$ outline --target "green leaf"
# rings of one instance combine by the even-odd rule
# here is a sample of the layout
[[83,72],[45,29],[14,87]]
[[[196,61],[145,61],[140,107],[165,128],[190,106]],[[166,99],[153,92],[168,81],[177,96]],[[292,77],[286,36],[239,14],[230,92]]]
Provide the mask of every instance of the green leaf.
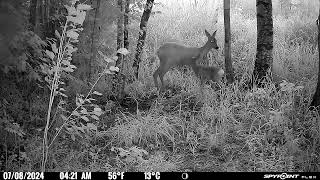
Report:
[[64,58],[61,62],[61,64],[68,66],[70,65],[70,61],[69,61],[65,59]]
[[62,38],[61,37],[60,33],[56,30],[55,29],[55,34],[58,39]]
[[59,116],[65,121],[69,120],[67,118],[67,117],[62,114]]
[[59,95],[63,97],[67,97],[65,98],[69,97],[65,94],[59,91],[58,94]]
[[20,56],[19,59],[20,61],[17,65],[17,69],[20,71],[25,72],[26,70],[26,66],[27,62],[23,59],[24,58]]
[[64,67],[66,68],[61,68],[63,71],[68,72],[73,72],[75,70],[69,67]]
[[70,1],[72,5],[76,5],[74,4],[80,0],[72,0]]
[[106,69],[105,72],[107,74],[115,74],[112,72],[108,69]]
[[85,11],[90,10],[93,8],[89,5],[85,4],[78,4],[77,9],[80,10],[84,10]]
[[41,82],[43,82],[41,78],[38,73],[38,72],[33,71],[35,70],[31,70],[29,75],[29,79],[33,79],[37,80]]
[[87,126],[90,130],[94,130],[97,131],[97,126],[92,123],[88,123]]
[[78,68],[76,66],[71,64],[70,67],[70,68],[74,69]]
[[58,53],[58,50],[55,43],[51,43],[51,47],[52,51],[56,54]]
[[[84,128],[84,126],[81,122],[81,127],[76,127],[77,129],[83,133],[85,133]],[[80,135],[80,134],[79,133],[79,135]]]
[[110,71],[114,71],[119,72],[119,68],[114,66],[110,66],[109,70],[110,68]]
[[114,59],[108,57],[104,57],[104,61],[106,61],[108,63],[114,62]]
[[72,114],[73,115],[79,117],[80,115],[77,111],[73,111]]
[[97,53],[103,57],[106,57],[106,55],[104,55],[101,51],[97,51],[99,52]]
[[78,24],[82,25],[84,21],[86,16],[86,12],[83,11],[79,13],[76,20],[78,20],[74,22],[77,24]]
[[73,134],[71,134],[71,138],[74,142],[75,140],[75,135]]
[[[71,6],[65,5],[66,10],[67,9],[69,17],[71,15],[76,15],[77,13],[76,9],[74,9],[76,8]],[[69,18],[68,15],[67,18]]]
[[102,112],[102,109],[98,107],[95,107],[94,110],[96,112]]
[[98,121],[99,120],[98,116],[94,115],[91,115],[91,119],[92,118]]
[[78,39],[79,34],[72,29],[66,32],[67,37],[75,39]]
[[125,48],[121,48],[117,50],[117,54],[118,53],[125,55],[129,54],[129,51]]
[[304,86],[298,86],[294,89],[299,90],[300,90],[304,88]]
[[45,51],[45,52],[51,60],[53,60],[55,55],[54,54],[54,53],[48,50]]
[[93,98],[87,98],[91,101],[97,101]]
[[80,112],[83,114],[88,114],[87,108],[86,110],[83,106]]
[[90,120],[85,116],[81,116],[81,119],[85,120],[87,122]]
[[101,96],[103,95],[99,92],[95,91],[91,94],[95,94]]
[[97,107],[99,108],[94,108],[93,113],[97,116],[99,116],[103,113],[101,108]]

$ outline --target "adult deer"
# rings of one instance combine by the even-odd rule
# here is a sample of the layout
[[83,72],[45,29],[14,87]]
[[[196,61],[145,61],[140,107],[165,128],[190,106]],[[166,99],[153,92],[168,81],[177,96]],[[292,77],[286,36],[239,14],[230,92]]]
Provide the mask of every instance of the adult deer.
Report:
[[[215,39],[216,31],[211,35],[205,29],[205,34],[208,38],[207,42],[203,46],[199,48],[195,47],[188,47],[174,43],[166,43],[161,46],[157,51],[157,57],[158,55],[160,61],[160,65],[158,69],[154,72],[153,76],[155,85],[156,86],[158,90],[163,88],[164,84],[163,79],[164,76],[170,68],[177,66],[187,65],[192,67],[194,69],[192,70],[198,69],[196,64],[196,60],[201,59],[213,48],[215,49],[219,49],[216,38]],[[158,76],[159,76],[161,83],[161,88],[159,88],[158,79],[157,81]]]

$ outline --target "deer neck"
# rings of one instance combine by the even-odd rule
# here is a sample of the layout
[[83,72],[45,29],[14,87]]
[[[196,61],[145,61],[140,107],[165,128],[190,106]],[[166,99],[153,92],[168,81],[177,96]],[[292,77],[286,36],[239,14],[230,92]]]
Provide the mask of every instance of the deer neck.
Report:
[[199,59],[203,59],[205,55],[209,52],[210,49],[207,45],[206,47],[206,43],[205,45],[199,48]]

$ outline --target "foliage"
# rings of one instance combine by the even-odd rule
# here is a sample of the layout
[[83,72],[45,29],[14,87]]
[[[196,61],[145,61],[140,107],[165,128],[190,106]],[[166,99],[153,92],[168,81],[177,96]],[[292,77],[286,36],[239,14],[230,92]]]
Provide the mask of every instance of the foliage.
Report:
[[[213,171],[260,171],[264,172],[277,171],[319,171],[319,115],[307,108],[313,93],[318,55],[315,46],[314,15],[314,1],[310,1],[311,7],[306,3],[297,11],[290,11],[289,16],[282,14],[274,3],[275,52],[274,75],[279,75],[277,86],[268,81],[265,88],[256,88],[248,91],[243,88],[243,83],[252,73],[256,39],[255,1],[233,1],[231,12],[232,54],[237,80],[235,84],[214,89],[206,86],[201,95],[194,74],[188,71],[184,74],[178,70],[171,70],[165,77],[170,89],[163,95],[155,96],[152,74],[158,65],[158,61],[154,56],[156,50],[162,42],[174,39],[191,46],[199,46],[204,43],[203,28],[212,32],[217,29],[217,41],[223,43],[223,31],[221,11],[221,1],[199,1],[198,6],[191,6],[180,1],[167,0],[160,9],[162,13],[150,18],[144,58],[140,65],[141,82],[135,82],[126,86],[127,98],[121,102],[113,101],[105,97],[94,88],[100,83],[103,76],[119,70],[114,64],[117,59],[112,49],[114,45],[113,26],[108,24],[106,29],[101,28],[101,34],[110,38],[106,41],[101,40],[101,46],[111,48],[106,50],[99,47],[97,51],[97,58],[103,70],[95,72],[97,77],[86,95],[77,94],[75,100],[68,102],[66,95],[65,78],[71,75],[75,69],[74,60],[81,59],[85,56],[74,57],[81,36],[88,36],[91,31],[81,31],[84,14],[81,9],[90,7],[80,4],[79,9],[72,5],[66,7],[72,15],[64,18],[62,30],[56,32],[56,40],[43,41],[32,32],[26,31],[21,32],[18,37],[9,39],[13,64],[1,61],[2,67],[6,66],[10,73],[16,71],[27,76],[21,76],[23,86],[13,85],[2,95],[0,112],[1,128],[13,135],[12,141],[7,137],[7,142],[17,142],[16,137],[26,139],[23,151],[16,147],[7,152],[1,151],[1,165],[7,171],[39,171],[43,148],[42,143],[43,123],[26,126],[20,122],[44,119],[42,111],[47,110],[48,99],[33,97],[49,95],[44,92],[34,91],[26,95],[33,99],[29,106],[36,106],[30,114],[20,112],[28,105],[19,93],[25,91],[26,79],[45,80],[37,84],[49,86],[53,90],[50,102],[52,106],[49,118],[47,142],[44,147],[47,152],[46,170],[51,171]],[[223,67],[223,51],[213,51],[209,56],[210,63]],[[133,47],[138,25],[134,21],[130,26],[130,43]],[[125,72],[131,67],[129,50],[122,49],[118,52],[128,56]],[[131,115],[125,107],[128,98],[132,103],[126,107],[134,110]],[[213,16],[218,20],[217,26],[213,26]],[[219,9],[216,17],[212,7]],[[85,51],[90,46],[85,39]],[[156,61],[150,62],[151,56]]]
[[137,146],[133,146],[127,149],[113,147],[112,146],[111,151],[117,153],[117,158],[116,160],[118,161],[117,166],[123,167],[125,170],[123,171],[127,171],[150,172],[154,172],[171,171],[175,170],[176,166],[172,163],[165,160],[163,155],[159,153],[160,154],[150,155],[146,150],[136,147]]
[[[60,80],[63,73],[68,73],[73,72],[76,67],[71,64],[72,57],[72,53],[78,49],[74,47],[74,43],[78,42],[79,33],[83,28],[81,27],[85,19],[86,11],[92,8],[88,5],[79,3],[75,6],[76,1],[73,1],[71,6],[65,6],[68,11],[68,14],[61,36],[57,30],[56,35],[60,42],[58,48],[54,39],[52,40],[51,45],[52,51],[46,51],[46,53],[52,60],[56,60],[53,67],[49,72],[50,76],[45,79],[51,86],[51,93],[47,118],[47,122],[44,134],[43,155],[42,168],[44,171],[48,152],[50,147],[58,136],[63,128],[66,128],[66,133],[70,135],[71,139],[75,141],[77,136],[84,140],[84,143],[88,143],[96,134],[98,132],[97,125],[99,117],[102,113],[102,109],[96,104],[94,104],[95,99],[92,97],[96,95],[100,96],[103,94],[92,90],[102,76],[105,74],[114,74],[115,71],[119,71],[119,68],[114,66],[116,59],[109,58],[100,52],[100,54],[106,64],[105,69],[95,82],[86,96],[78,95],[76,99],[76,108],[67,116],[60,114],[63,124],[55,130],[57,131],[49,143],[47,136],[49,128],[52,104],[56,95],[67,97],[64,93],[65,89],[58,87],[64,84],[64,82]],[[65,103],[63,99],[60,99],[58,108],[61,108],[62,112],[66,111],[63,106]],[[119,49],[117,53],[120,53],[125,55],[129,53],[127,49]]]
[[[2,40],[0,46],[2,47],[1,56],[5,56],[1,61],[1,70],[7,74],[10,70],[14,72],[24,72],[25,74],[21,79],[25,78],[30,81],[31,80],[36,80],[40,81],[42,80],[41,76],[45,75],[46,70],[46,66],[49,62],[47,57],[44,52],[44,48],[47,43],[37,36],[34,32],[30,31],[23,30],[22,26],[23,22],[19,19],[18,19],[21,15],[18,10],[11,6],[8,6],[9,12],[2,12],[4,17],[1,20],[1,26],[6,27],[0,31],[0,36]],[[1,4],[1,8],[2,7],[6,5]],[[16,23],[22,23],[20,24],[14,24]]]
[[173,127],[169,122],[175,120],[173,116],[172,119],[168,117],[163,117],[156,114],[149,114],[146,116],[124,116],[123,118],[119,118],[116,126],[111,128],[106,131],[102,133],[102,135],[110,138],[110,143],[117,145],[125,145],[129,147],[135,144],[139,143],[146,145],[151,143],[156,146],[162,143],[167,142],[173,143],[175,134],[176,133]]
[[[88,5],[79,3],[75,7],[76,1],[72,1],[71,6],[65,6],[68,11],[68,14],[61,36],[57,30],[56,35],[60,42],[58,48],[54,39],[50,43],[52,51],[47,50],[46,53],[53,62],[54,66],[49,70],[49,77],[46,77],[46,81],[51,85],[51,94],[49,104],[46,127],[44,132],[44,136],[42,169],[44,171],[47,157],[48,150],[63,128],[66,126],[67,133],[70,134],[72,139],[75,140],[76,135],[82,137],[81,133],[85,133],[83,138],[87,139],[90,137],[91,131],[97,131],[97,127],[95,124],[88,122],[90,121],[88,117],[90,117],[94,120],[99,120],[99,116],[102,114],[102,110],[97,105],[92,103],[95,99],[88,96],[96,95],[102,95],[96,91],[91,92],[98,79],[95,83],[87,95],[87,96],[79,95],[76,99],[76,107],[69,116],[60,115],[64,123],[55,131],[57,131],[51,141],[49,143],[47,136],[49,128],[51,112],[55,96],[60,95],[58,96],[67,97],[64,93],[65,89],[58,87],[64,84],[61,78],[62,73],[68,73],[73,72],[76,67],[71,64],[72,57],[72,53],[78,49],[74,47],[74,43],[78,43],[79,32],[83,29],[81,26],[85,19],[86,11],[92,8]],[[106,66],[104,73],[111,73],[111,71],[118,71],[118,68],[111,66],[110,67]],[[65,111],[63,105],[65,102],[61,99],[58,107]],[[115,63],[110,58],[108,63]],[[84,121],[84,123],[80,121],[80,119]]]

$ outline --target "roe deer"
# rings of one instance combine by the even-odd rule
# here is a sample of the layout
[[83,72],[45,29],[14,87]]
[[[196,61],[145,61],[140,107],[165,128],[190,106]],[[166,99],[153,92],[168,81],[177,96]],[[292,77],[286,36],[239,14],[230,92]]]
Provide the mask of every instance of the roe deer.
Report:
[[201,87],[207,81],[211,80],[211,81],[219,83],[224,74],[224,70],[220,68],[214,66],[210,67],[208,67],[200,65],[194,65],[196,66],[192,66],[192,68],[196,75],[200,79]]
[[[166,43],[161,46],[157,51],[157,55],[160,61],[160,65],[158,69],[154,72],[153,76],[154,80],[154,83],[158,90],[160,89],[161,90],[164,85],[163,78],[167,71],[171,68],[177,66],[187,65],[192,67],[196,67],[196,60],[201,59],[213,48],[215,49],[219,49],[215,36],[216,35],[216,31],[211,35],[205,29],[205,35],[206,35],[208,39],[204,46],[200,47],[201,48],[193,47],[188,47],[174,43]],[[161,88],[159,88],[158,79],[157,81],[158,76],[159,76],[161,83]]]

